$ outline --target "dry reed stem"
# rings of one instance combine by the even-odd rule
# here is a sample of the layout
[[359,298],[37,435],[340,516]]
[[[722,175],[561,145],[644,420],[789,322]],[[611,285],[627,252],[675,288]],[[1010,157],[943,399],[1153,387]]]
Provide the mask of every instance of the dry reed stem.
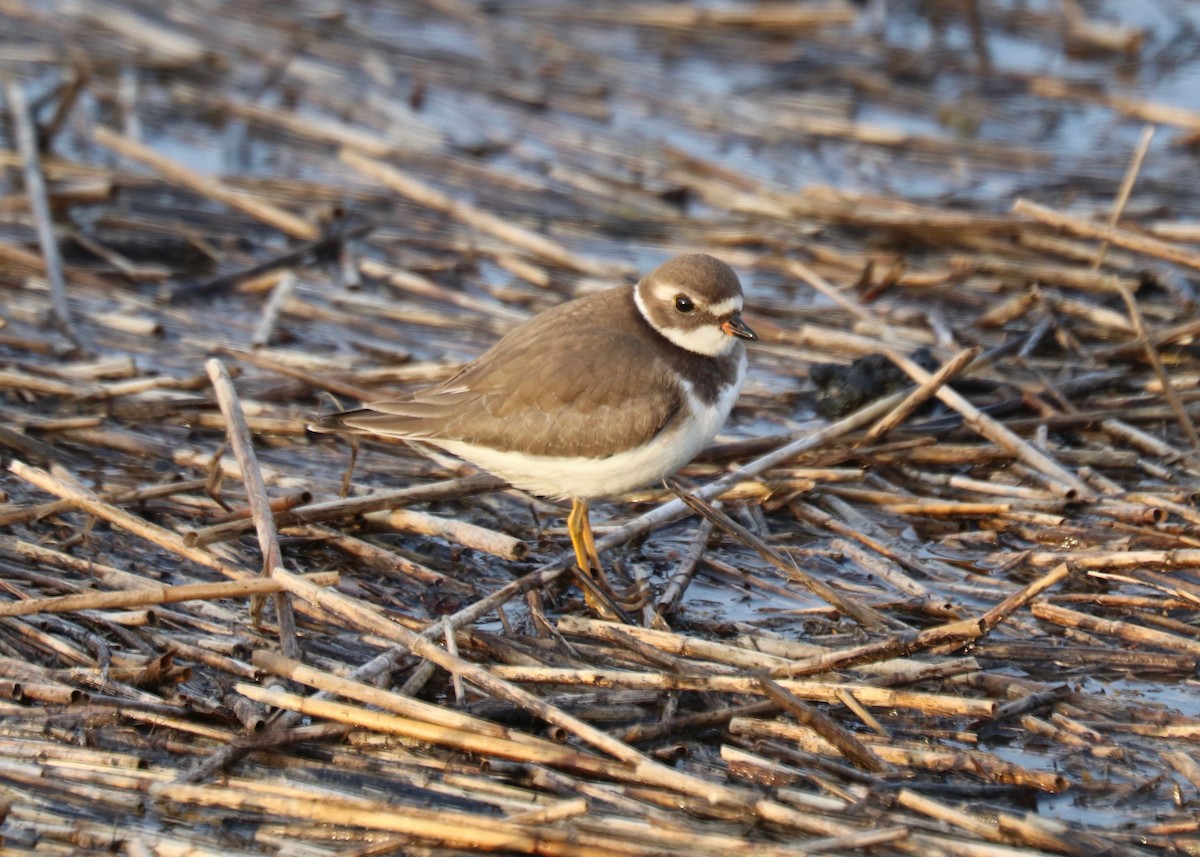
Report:
[[1152,345],[1148,336],[1143,315],[1140,310],[1136,299],[1127,288],[1119,287],[1119,290],[1133,324],[1139,342],[1143,345],[1146,355],[1161,385],[1162,391],[1175,414],[1194,451],[1200,448],[1200,435],[1178,394],[1164,366],[1156,348]]
[[1186,569],[1200,567],[1200,549],[1189,548],[1176,550],[1046,551],[1032,551],[1027,554],[1026,559],[1030,566],[1041,567],[1066,563],[1075,569],[1093,571],[1135,568],[1148,565],[1161,566],[1171,569]]
[[492,235],[551,263],[594,276],[611,277],[614,272],[612,266],[597,262],[570,251],[561,245],[493,214],[452,198],[395,168],[363,155],[351,149],[342,149],[340,160],[388,188],[436,211],[459,220],[471,227]]
[[425,719],[415,720],[342,703],[331,702],[287,692],[278,687],[269,688],[244,683],[237,685],[237,691],[252,700],[272,707],[397,736],[437,746],[447,747],[486,757],[494,757],[532,764],[543,764],[581,773],[621,778],[622,773],[632,773],[632,769],[619,762],[583,754],[548,741],[533,743],[515,741],[494,733],[452,727]]
[[867,430],[856,445],[861,446],[876,442],[902,423],[917,409],[936,393],[940,388],[966,368],[979,354],[982,349],[975,347],[961,351],[945,363],[924,382],[920,383],[893,411],[882,418]]
[[307,369],[289,365],[278,359],[274,359],[263,351],[248,351],[230,347],[222,346],[215,349],[220,353],[247,364],[272,371],[284,376],[298,379],[307,383],[315,389],[326,390],[337,395],[345,396],[363,401],[371,401],[377,397],[375,391],[354,385],[332,377],[317,375]]
[[[1120,283],[1135,291],[1141,286],[1137,278],[1106,272],[1081,270],[1077,267],[1027,261],[1018,261],[987,255],[977,256],[956,258],[958,264],[970,266],[979,273],[995,274],[1006,280],[1011,278],[1026,283],[1048,284],[1060,287],[1102,294],[1111,292],[1115,284]],[[1037,301],[1037,293],[1026,291],[1014,296],[1009,302],[997,305],[983,314],[976,323],[985,327],[997,327],[1008,321],[1021,317]]]
[[25,189],[35,222],[46,275],[50,285],[51,303],[56,323],[65,336],[78,345],[79,341],[73,322],[68,298],[61,254],[51,218],[49,202],[36,139],[36,129],[21,85],[13,80],[5,85],[5,93],[22,162]]
[[647,643],[676,656],[707,661],[752,670],[760,670],[788,664],[787,658],[756,651],[748,647],[737,646],[657,629],[626,626],[580,616],[565,615],[559,619],[557,628],[563,635],[602,638],[606,630],[619,629]]
[[42,490],[68,501],[86,513],[106,521],[190,561],[215,570],[233,579],[241,579],[250,576],[248,572],[231,566],[208,552],[186,545],[180,536],[100,500],[84,488],[67,483],[54,477],[49,473],[14,459],[8,467],[11,472]]
[[1103,241],[1139,253],[1194,269],[1200,269],[1200,255],[1191,253],[1165,241],[1116,227],[1096,223],[1059,212],[1024,199],[1019,199],[1012,205],[1012,211],[1053,227],[1065,230],[1074,235]]
[[[897,795],[897,803],[907,809],[915,811],[941,822],[947,823],[993,842],[1011,843],[1011,838],[1000,829],[999,824],[979,819],[966,812],[954,808],[908,789],[902,789]],[[1051,840],[1050,847],[1055,851],[1066,853],[1080,853],[1077,847],[1056,837],[1039,837],[1042,841],[1035,847],[1041,847],[1047,839]]]
[[1093,95],[1085,89],[1073,89],[1068,82],[1042,77],[1031,80],[1031,91],[1042,97],[1090,101],[1101,104],[1127,116],[1152,124],[1172,125],[1191,131],[1200,130],[1200,112],[1183,107],[1138,99],[1107,94]]
[[[770,31],[806,29],[853,24],[857,18],[856,10],[846,7],[797,7],[787,2],[765,2],[748,9],[732,8],[697,9],[657,3],[645,4],[633,9],[620,10],[621,23],[643,26],[708,30],[723,28],[752,28]],[[566,13],[553,10],[527,9],[524,14],[537,17],[556,17],[565,15],[573,19],[604,23],[613,21],[612,11],[574,9]]]
[[[768,697],[802,724],[811,728],[837,749],[839,753],[858,768],[871,773],[894,774],[895,770],[848,730],[842,727],[832,718],[795,696],[777,682],[760,674],[758,681]],[[849,691],[843,690],[842,697],[850,696]]]
[[1102,421],[1100,425],[1109,434],[1148,454],[1171,461],[1175,461],[1200,474],[1200,463],[1192,459],[1182,451],[1161,439],[1120,419],[1111,418]]
[[686,552],[680,559],[675,571],[655,601],[655,610],[659,617],[668,617],[678,606],[694,576],[713,529],[713,523],[707,519],[702,519]]
[[[1094,493],[1088,485],[1048,455],[1029,444],[1003,425],[985,414],[952,389],[942,386],[936,393],[937,397],[961,414],[967,424],[982,436],[996,443],[1016,457],[1045,476],[1049,487],[1054,491],[1070,498],[1085,499],[1092,497]],[[919,384],[927,384],[932,376],[911,360],[889,349],[884,349],[884,353]]]
[[257,124],[273,126],[314,141],[356,149],[375,157],[386,157],[420,139],[414,134],[407,139],[389,139],[363,129],[351,127],[336,121],[325,121],[309,113],[304,115],[258,103],[250,103],[231,96],[214,96],[207,91],[181,85],[173,90],[174,98],[189,104],[202,104],[208,108],[222,111]]
[[[263,558],[260,576],[269,577],[272,570],[283,565],[274,519],[263,476],[258,464],[249,429],[245,422],[240,402],[230,376],[220,360],[212,358],[204,364],[213,384],[215,397],[227,424],[227,437],[237,459]],[[273,593],[277,620],[280,627],[280,639],[284,652],[292,657],[299,654],[294,615],[283,591]],[[257,597],[251,600],[251,615],[257,619],[260,601]]]
[[0,388],[14,389],[59,396],[85,396],[88,390],[78,385],[28,374],[17,370],[0,370]]
[[745,798],[730,789],[669,769],[586,723],[548,704],[515,685],[494,676],[477,665],[451,655],[419,635],[366,610],[353,600],[328,590],[322,590],[281,569],[274,572],[293,595],[335,613],[359,627],[401,643],[414,653],[463,678],[488,693],[507,700],[536,716],[575,735],[581,740],[627,764],[648,784],[696,795],[712,803],[744,804]]
[[[814,505],[794,499],[787,505],[797,516],[833,533],[855,540],[871,550],[906,569],[937,579],[946,579],[948,575],[943,573],[937,562],[924,558],[918,561],[912,558],[910,552],[880,532],[867,532],[855,522],[842,521]],[[918,587],[904,581],[898,573],[891,576],[900,589],[922,597]],[[838,508],[834,491],[824,500],[840,514],[846,510]],[[835,493],[842,494],[842,488]],[[951,579],[960,575],[952,574]]]
[[531,737],[476,717],[412,698],[403,694],[386,691],[306,666],[297,661],[268,651],[260,650],[254,656],[255,664],[272,673],[339,696],[373,706],[404,717],[459,730],[537,746],[559,746],[545,740]]
[[249,193],[228,188],[220,181],[203,176],[154,151],[144,144],[102,126],[96,126],[91,135],[95,142],[119,154],[148,166],[166,180],[240,211],[293,237],[310,241],[319,238],[319,230],[310,223],[270,204]]
[[376,525],[407,532],[440,537],[468,548],[477,549],[506,560],[520,561],[528,556],[529,546],[521,540],[472,523],[438,516],[409,509],[372,512],[365,515],[366,520]]
[[903,569],[885,557],[874,554],[860,548],[856,544],[841,538],[830,539],[830,547],[848,559],[857,563],[876,577],[901,592],[918,601],[920,608],[930,615],[941,615],[947,618],[957,618],[960,612],[944,598],[940,597],[909,575],[904,573]]
[[474,587],[433,569],[404,555],[377,546],[362,539],[346,535],[335,529],[317,526],[296,527],[288,527],[288,535],[311,539],[319,543],[331,545],[366,566],[388,575],[394,575],[432,585],[447,593],[459,592],[466,596],[475,592]]
[[668,480],[679,497],[690,508],[749,547],[785,574],[789,579],[800,583],[812,593],[852,618],[868,630],[878,630],[890,624],[886,618],[873,608],[860,603],[837,591],[827,583],[799,569],[794,562],[782,555],[752,533],[729,518],[724,512],[676,487]]
[[842,852],[849,853],[858,853],[864,850],[893,844],[900,849],[912,835],[908,827],[893,826],[890,827],[833,837],[811,840],[805,843],[806,854],[813,855]]
[[[519,323],[529,318],[529,314],[499,302],[448,288],[424,276],[365,258],[359,266],[364,274],[385,280],[391,285],[413,295],[429,298],[480,314],[480,322],[491,327],[499,327],[504,333],[513,326],[504,322]],[[346,300],[353,300],[356,307],[376,307],[366,296],[346,296]],[[378,308],[385,312],[389,309],[386,301]],[[412,310],[408,311],[410,319]]]
[[1047,590],[1067,579],[1070,574],[1070,570],[1067,564],[1063,563],[1030,583],[1017,592],[1015,592],[981,616],[978,621],[982,635],[989,633],[1014,611],[1028,604]]
[[1035,618],[1064,627],[1114,636],[1127,641],[1181,652],[1194,657],[1200,656],[1200,642],[1180,635],[1145,627],[1124,621],[1104,619],[1043,601],[1035,603],[1032,608]]
[[23,271],[30,274],[35,273],[42,274],[46,273],[46,263],[44,258],[21,247],[7,242],[0,242],[0,262],[4,263],[6,267]]
[[[573,686],[598,686],[610,688],[664,690],[684,690],[761,695],[763,691],[755,678],[745,678],[738,676],[703,676],[637,672],[629,670],[601,669],[579,669],[498,665],[491,668],[490,674],[511,682]],[[990,717],[996,707],[994,702],[938,694],[895,690],[859,684],[781,680],[780,684],[791,693],[805,700],[838,704],[838,692],[852,692],[861,703],[871,706],[907,708],[930,714]]]
[[70,2],[61,10],[67,14],[84,18],[90,26],[99,27],[117,34],[134,45],[139,50],[144,50],[156,57],[184,66],[204,63],[209,48],[202,40],[190,36],[176,28],[165,26],[147,17],[120,7],[112,3],[94,2]]
[[259,323],[250,339],[251,346],[262,347],[268,345],[273,336],[284,306],[290,298],[296,287],[296,278],[294,272],[289,270],[284,272],[272,290],[268,299],[263,308]]
[[[1116,227],[1126,207],[1142,165],[1156,132],[1154,126],[1146,126],[1143,130],[1138,143],[1134,150],[1114,202],[1108,221],[1109,227]],[[1104,242],[1098,250],[1091,268],[1095,271],[1100,269],[1108,250],[1108,243]]]
[[287,816],[342,827],[350,826],[391,832],[449,847],[553,855],[557,857],[620,857],[645,854],[645,850],[633,845],[626,849],[572,843],[572,834],[547,828],[529,828],[481,815],[446,811],[432,812],[364,802],[365,806],[350,805],[345,799],[332,804],[318,796],[305,797],[259,794],[241,789],[163,783],[151,785],[148,791],[156,800],[235,811]]
[[849,298],[808,266],[795,260],[784,260],[782,264],[787,272],[799,278],[847,312],[861,321],[873,326],[878,325],[882,330],[882,334],[890,338],[894,336],[886,322],[864,308],[860,302]]
[[[962,770],[979,772],[993,781],[1025,786],[1049,793],[1059,793],[1070,786],[1067,778],[1059,774],[1030,770],[992,755],[978,751],[929,750],[922,747],[909,747],[885,742],[863,734],[861,738],[881,760],[889,764],[904,767],[914,766],[934,771]],[[809,727],[780,721],[764,721],[747,718],[736,718],[730,722],[730,730],[733,734],[759,738],[778,739],[796,742],[802,750],[823,755],[837,755],[837,749]]]
[[[276,516],[276,526],[282,528],[297,525],[308,525],[358,516],[411,504],[458,498],[494,491],[508,486],[502,479],[486,474],[471,476],[379,492],[363,496],[313,503],[290,509]],[[237,537],[254,528],[253,520],[237,519],[188,532],[184,537],[188,544],[198,547]]]
[[[312,501],[311,491],[299,491],[271,500],[268,505],[272,514],[276,515],[294,508],[306,505]],[[216,516],[213,520],[214,525],[236,520],[242,520],[253,519],[253,512],[250,506],[235,508],[224,514]],[[251,426],[250,420],[246,420],[247,427]]]
[[[647,820],[604,817],[591,818],[584,815],[575,825],[594,834],[611,834],[621,839],[642,843],[657,849],[662,853],[679,854],[712,854],[716,857],[740,854],[749,850],[745,838],[733,833],[710,833],[673,825],[656,819]],[[760,848],[764,857],[794,857],[799,853],[812,854],[812,842],[822,840],[807,840],[794,845],[786,844],[755,843],[753,854],[757,857]],[[846,834],[847,839],[856,834]]]
[[[281,591],[282,587],[268,579],[243,579],[222,583],[205,583],[165,586],[146,580],[143,587],[135,590],[84,593],[11,602],[0,604],[0,616],[12,616],[92,610],[102,610],[184,602],[194,600],[239,599],[248,596],[261,595]],[[337,584],[339,577],[337,572],[322,572],[304,575],[318,586],[332,586]]]

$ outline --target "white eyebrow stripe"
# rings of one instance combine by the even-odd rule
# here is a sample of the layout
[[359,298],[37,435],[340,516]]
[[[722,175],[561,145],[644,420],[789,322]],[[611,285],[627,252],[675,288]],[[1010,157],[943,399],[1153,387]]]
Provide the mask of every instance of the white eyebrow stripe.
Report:
[[708,306],[707,311],[713,316],[719,318],[741,311],[743,307],[743,298],[736,296],[725,299],[718,303]]
[[668,302],[677,294],[683,290],[668,282],[659,282],[654,285],[653,293],[656,300],[663,302]]

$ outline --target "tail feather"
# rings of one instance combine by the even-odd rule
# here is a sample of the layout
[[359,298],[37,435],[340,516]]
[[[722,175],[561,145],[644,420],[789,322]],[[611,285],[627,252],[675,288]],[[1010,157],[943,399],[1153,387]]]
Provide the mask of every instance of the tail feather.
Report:
[[465,411],[481,399],[478,395],[465,389],[438,390],[436,395],[422,396],[370,403],[367,407],[319,416],[309,427],[312,431],[326,433],[340,432],[378,435],[405,438],[425,438],[437,436],[450,423],[461,417]]
[[323,415],[308,426],[311,431],[322,433],[342,433],[368,435],[406,439],[418,439],[430,436],[430,424],[419,414],[403,415],[377,410],[373,407],[369,407]]
[[320,415],[307,425],[308,430],[319,433],[362,432],[363,430],[347,422],[347,420],[353,420],[371,414],[370,410],[366,408],[360,408],[351,410]]

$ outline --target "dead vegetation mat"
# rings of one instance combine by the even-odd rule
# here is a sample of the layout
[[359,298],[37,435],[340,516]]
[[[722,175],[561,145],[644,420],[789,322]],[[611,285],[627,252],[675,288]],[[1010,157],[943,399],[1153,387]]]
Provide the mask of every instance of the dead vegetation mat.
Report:
[[[0,235],[0,828],[5,854],[444,854],[484,851],[557,855],[902,853],[920,855],[1197,853],[1200,778],[1198,689],[1200,400],[1193,285],[1200,263],[1190,148],[1200,114],[1130,96],[1117,71],[1162,69],[1144,32],[1067,4],[1054,14],[996,1],[874,6],[615,4],[100,2],[0,0],[0,65],[6,76]],[[646,602],[627,624],[593,618],[572,582],[561,508],[508,490],[452,460],[381,442],[346,443],[305,432],[311,414],[435,383],[531,314],[696,249],[723,257],[743,275],[756,343],[750,380],[725,434],[673,485],[598,506],[603,555]],[[997,45],[1018,45],[1075,63],[1063,78],[1014,67]],[[1108,130],[1103,146],[1038,135],[1079,115]]]

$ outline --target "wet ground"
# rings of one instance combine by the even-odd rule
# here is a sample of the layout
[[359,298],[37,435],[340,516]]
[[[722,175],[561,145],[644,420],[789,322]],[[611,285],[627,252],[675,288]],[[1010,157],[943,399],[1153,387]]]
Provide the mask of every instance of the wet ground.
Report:
[[[186,602],[135,618],[100,608],[0,618],[0,676],[26,686],[0,712],[5,846],[19,853],[194,847],[231,853],[362,853],[420,847],[548,853],[860,853],[1196,853],[1200,801],[1196,521],[1194,290],[1200,211],[1195,192],[1200,118],[1200,7],[1192,3],[528,4],[0,2],[0,67],[22,90],[43,137],[42,163],[65,268],[70,327],[57,324],[14,125],[4,136],[0,216],[0,454],[51,474],[6,469],[0,487],[0,578],[11,601],[257,574],[263,560],[252,528],[197,555],[80,505],[29,511],[80,484],[179,538],[247,503],[204,361],[214,355],[232,368],[270,494],[337,498],[350,454],[344,443],[305,435],[309,414],[438,381],[525,318],[566,298],[629,280],[680,251],[710,251],[738,269],[760,334],[746,391],[718,445],[684,474],[694,489],[824,426],[809,365],[930,345],[937,366],[974,344],[990,356],[958,389],[1021,438],[1018,451],[947,403],[917,411],[903,428],[870,442],[850,431],[753,474],[723,508],[768,550],[726,525],[709,538],[693,517],[617,546],[608,555],[659,597],[696,551],[704,554],[677,607],[659,612],[672,637],[646,639],[560,622],[588,613],[573,588],[515,598],[460,625],[460,654],[702,784],[741,789],[691,806],[692,787],[414,738],[355,716],[308,712],[274,748],[254,744],[277,697],[248,717],[241,682],[269,671],[252,657],[281,645],[274,612],[252,627],[243,599]],[[512,492],[470,497],[453,485],[427,511],[521,541],[524,560],[354,517],[281,529],[282,562],[293,572],[341,572],[337,591],[422,630],[563,556],[562,509]],[[985,638],[915,642],[893,684],[928,696],[865,705],[788,685],[843,730],[810,733],[800,704],[742,713],[766,691],[704,681],[790,669],[816,655],[916,635],[982,614],[1063,564],[1070,575],[1013,608]],[[297,593],[302,661],[341,678],[397,640]],[[504,692],[455,689],[444,671],[415,682],[419,659],[402,657],[381,683],[537,736],[545,724]],[[352,489],[363,494],[455,478],[458,466],[391,444],[363,444]],[[608,533],[671,499],[654,485],[644,495],[596,506],[597,532]],[[769,552],[881,617],[879,626],[852,619],[768,560]],[[1083,229],[1107,222],[1127,169],[1153,126],[1111,248]],[[851,698],[881,677],[846,663],[813,679],[852,683]],[[868,744],[887,769],[828,745],[846,732]],[[111,499],[175,480],[209,480],[157,498]],[[729,643],[743,654],[673,651],[679,639]],[[1076,219],[1066,225],[1012,207],[1021,198]],[[1038,451],[1060,462],[1085,490],[1030,462]],[[564,729],[567,748],[597,747],[583,730]],[[1003,707],[988,714],[950,710],[955,700]],[[204,762],[242,740],[244,751],[205,771]],[[563,813],[556,821],[521,820],[527,808]],[[416,808],[444,814],[417,834]],[[1140,319],[1130,315],[1119,289],[1136,290]],[[274,295],[281,313],[255,345]],[[349,735],[314,734],[335,723],[356,723]],[[860,660],[899,669],[898,654]],[[484,818],[510,839],[487,840]]]

